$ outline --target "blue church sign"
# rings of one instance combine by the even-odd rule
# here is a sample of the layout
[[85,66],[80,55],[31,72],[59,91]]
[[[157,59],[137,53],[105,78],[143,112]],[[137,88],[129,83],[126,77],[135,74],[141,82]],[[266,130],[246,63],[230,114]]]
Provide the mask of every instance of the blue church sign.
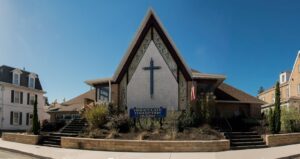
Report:
[[130,114],[130,118],[162,118],[166,117],[166,108],[161,107],[157,108],[139,108],[133,107],[135,108],[131,108],[129,114]]

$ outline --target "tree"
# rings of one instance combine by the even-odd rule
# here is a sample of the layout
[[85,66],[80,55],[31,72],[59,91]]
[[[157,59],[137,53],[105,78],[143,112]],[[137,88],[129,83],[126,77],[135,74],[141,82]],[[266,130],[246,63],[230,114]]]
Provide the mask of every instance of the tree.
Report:
[[268,117],[269,129],[273,134],[275,132],[274,119],[274,115],[273,110],[271,107],[269,110]]
[[258,91],[258,95],[259,94],[265,91],[265,90],[261,85]]
[[281,129],[281,110],[280,106],[281,104],[280,93],[280,89],[279,82],[276,83],[275,94],[275,100],[274,107],[275,105],[274,114],[274,133],[279,133]]
[[37,99],[35,99],[33,110],[33,124],[32,131],[34,135],[35,133],[35,135],[39,134],[39,130],[40,126],[39,123],[37,109]]

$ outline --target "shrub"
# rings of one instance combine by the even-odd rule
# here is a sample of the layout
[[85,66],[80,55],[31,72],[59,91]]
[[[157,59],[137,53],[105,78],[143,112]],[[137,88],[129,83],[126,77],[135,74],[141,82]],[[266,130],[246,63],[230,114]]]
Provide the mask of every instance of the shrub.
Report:
[[179,132],[183,132],[184,129],[188,127],[192,127],[195,126],[195,122],[194,120],[195,118],[193,114],[195,114],[190,112],[191,111],[185,112],[187,111],[182,111],[179,117],[178,116],[178,120],[177,127]]
[[283,130],[283,131],[288,132],[299,132],[300,130],[300,115],[298,110],[294,108],[288,108],[290,109],[285,108],[280,112],[282,113],[281,120],[283,122],[281,122]]
[[92,108],[88,109],[84,112],[84,115],[87,121],[92,128],[100,128],[105,124],[106,124],[108,120],[107,121],[108,113],[108,109],[106,105],[97,105]]
[[117,115],[110,118],[110,122],[109,125],[111,126],[109,126],[112,131],[113,129],[117,130],[122,133],[124,133],[129,132],[130,128],[132,125],[131,119],[129,118],[127,114],[119,114],[121,115]]

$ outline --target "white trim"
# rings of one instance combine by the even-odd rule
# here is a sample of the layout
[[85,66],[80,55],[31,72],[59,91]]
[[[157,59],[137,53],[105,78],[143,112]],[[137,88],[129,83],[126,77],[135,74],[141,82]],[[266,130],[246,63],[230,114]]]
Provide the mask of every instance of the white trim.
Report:
[[21,89],[34,92],[38,93],[42,93],[44,94],[47,92],[45,91],[36,89],[32,89],[27,87],[15,85],[10,83],[2,82],[0,80],[0,84],[4,86],[9,86],[15,88]]
[[291,77],[293,74],[295,70],[296,64],[298,60],[300,57],[300,50],[299,50],[294,63],[292,71],[290,76],[289,81],[290,83]]

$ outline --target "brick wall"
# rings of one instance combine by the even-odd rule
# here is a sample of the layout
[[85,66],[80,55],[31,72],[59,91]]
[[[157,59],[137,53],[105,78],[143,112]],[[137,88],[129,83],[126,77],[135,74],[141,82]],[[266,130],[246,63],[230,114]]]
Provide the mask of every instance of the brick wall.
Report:
[[116,151],[137,152],[213,152],[229,150],[230,146],[229,140],[221,140],[199,141],[149,141],[127,140],[120,140],[98,139],[80,138],[66,137],[62,137],[61,144],[62,148],[86,149],[93,150]]
[[270,146],[277,146],[284,145],[295,144],[300,143],[300,133],[291,133],[287,134],[281,134],[267,135],[263,138],[265,139],[267,145]]
[[27,135],[23,134],[9,133],[3,133],[2,135],[2,139],[6,141],[19,142],[19,143],[30,144],[34,145],[38,144],[41,138],[41,136],[39,135]]

